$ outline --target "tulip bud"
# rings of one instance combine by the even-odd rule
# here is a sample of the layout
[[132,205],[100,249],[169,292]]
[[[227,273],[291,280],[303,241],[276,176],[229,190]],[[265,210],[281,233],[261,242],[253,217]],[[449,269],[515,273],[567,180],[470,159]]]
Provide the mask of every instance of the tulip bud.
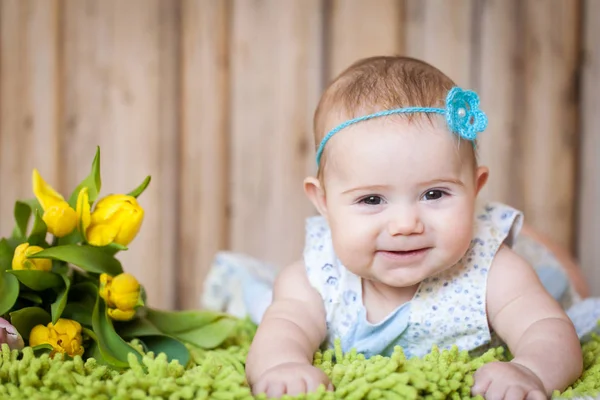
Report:
[[133,275],[126,273],[122,273],[113,278],[106,274],[101,274],[100,279],[100,283],[99,294],[106,302],[108,309],[108,313],[111,318],[117,320],[129,320],[133,318],[135,314],[135,309],[144,303],[141,298],[141,287],[138,281]]
[[29,345],[33,347],[42,344],[50,344],[53,348],[51,355],[54,355],[56,352],[65,353],[72,357],[77,355],[81,356],[84,351],[82,344],[82,327],[77,321],[60,318],[56,324],[49,323],[47,326],[39,325],[35,326],[30,333],[29,341]]
[[118,194],[114,194],[105,197],[97,203],[91,215],[90,223],[86,231],[86,236],[89,243],[96,246],[105,246],[113,242],[126,247],[135,237],[139,231],[144,217],[144,211],[135,198],[131,196]]
[[42,218],[46,225],[49,232],[57,237],[62,237],[68,235],[75,229],[77,220],[77,215],[74,209],[67,203],[62,195],[57,192],[49,185],[45,182],[37,170],[34,170],[32,175],[33,191],[44,212]]
[[76,228],[77,216],[75,210],[69,206],[67,202],[60,202],[49,207],[45,210],[42,219],[46,223],[48,231],[56,237],[63,237],[71,233]]
[[24,347],[24,343],[23,339],[14,326],[10,324],[6,319],[0,318],[0,344],[4,343],[8,344],[9,348],[19,350]]
[[52,263],[51,259],[39,258],[28,259],[27,257],[44,250],[42,247],[36,246],[31,246],[26,242],[19,245],[15,250],[12,262],[12,270],[29,270],[50,271],[52,268]]

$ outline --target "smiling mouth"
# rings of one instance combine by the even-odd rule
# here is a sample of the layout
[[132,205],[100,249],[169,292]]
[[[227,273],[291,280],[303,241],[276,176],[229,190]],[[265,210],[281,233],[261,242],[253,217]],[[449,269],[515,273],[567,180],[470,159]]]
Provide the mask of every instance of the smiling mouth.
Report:
[[432,248],[423,248],[419,249],[409,250],[403,251],[399,251],[381,250],[379,251],[382,255],[393,258],[397,258],[401,259],[410,258],[421,256],[428,252]]

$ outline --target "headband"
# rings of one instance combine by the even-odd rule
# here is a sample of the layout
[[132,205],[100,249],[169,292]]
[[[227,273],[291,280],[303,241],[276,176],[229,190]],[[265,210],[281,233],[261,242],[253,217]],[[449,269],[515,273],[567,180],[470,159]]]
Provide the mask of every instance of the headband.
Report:
[[475,140],[479,132],[483,132],[486,129],[488,120],[484,112],[479,109],[479,97],[474,91],[464,90],[458,87],[454,87],[447,93],[445,108],[421,107],[410,107],[387,110],[359,117],[346,121],[332,129],[322,140],[317,151],[316,158],[317,166],[319,166],[321,157],[326,143],[333,135],[348,126],[356,123],[378,117],[396,114],[423,113],[434,113],[444,115],[450,131],[455,133],[464,139],[471,141]]

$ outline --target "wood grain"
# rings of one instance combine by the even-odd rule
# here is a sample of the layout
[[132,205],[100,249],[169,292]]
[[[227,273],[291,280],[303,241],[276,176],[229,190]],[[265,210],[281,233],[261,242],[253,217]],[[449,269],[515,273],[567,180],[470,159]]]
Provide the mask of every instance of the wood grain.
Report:
[[187,0],[183,3],[182,38],[183,45],[182,56],[182,129],[180,170],[181,178],[178,219],[179,223],[178,264],[180,268],[177,283],[180,308],[197,307],[202,290],[202,283],[216,252],[227,248],[228,228],[229,180],[229,120],[231,116],[229,109],[229,37],[231,10],[229,1],[203,1]]
[[523,206],[521,193],[515,189],[515,183],[522,180],[519,166],[520,154],[518,146],[519,135],[523,134],[521,121],[525,116],[521,111],[522,101],[521,97],[523,84],[522,51],[519,35],[523,28],[520,13],[519,0],[487,0],[478,2],[477,17],[478,21],[475,34],[480,38],[475,42],[473,51],[476,55],[473,86],[480,95],[482,109],[488,116],[488,128],[480,136],[478,146],[480,163],[490,168],[490,177],[481,194],[484,199],[504,202],[519,208]]
[[9,236],[14,226],[13,210],[16,199],[33,198],[31,178],[33,169],[37,168],[46,181],[57,188],[59,184],[58,155],[58,115],[61,105],[60,94],[57,77],[59,68],[59,32],[57,10],[57,1],[35,0],[2,0],[0,4],[0,185],[2,192],[0,199],[0,236]]
[[[327,80],[332,79],[343,70],[359,59],[367,57],[385,55],[398,55],[404,53],[404,2],[396,0],[379,0],[375,1],[351,0],[331,0],[326,25],[328,41],[326,47]],[[376,21],[376,23],[370,23],[366,21]]]
[[456,82],[460,86],[469,88],[472,84],[472,55],[473,25],[472,20],[473,0],[448,0],[444,1],[426,0],[406,0],[406,40],[405,47],[407,55],[421,59],[434,65]]
[[157,0],[118,1],[68,0],[64,2],[64,88],[65,92],[64,127],[61,146],[63,163],[61,172],[65,177],[64,187],[71,190],[87,173],[97,144],[102,148],[102,194],[128,192],[138,185],[148,173],[154,180],[139,200],[146,212],[141,232],[128,250],[119,255],[125,269],[136,275],[147,290],[150,304],[171,309],[175,303],[174,266],[177,186],[177,95],[177,8]]
[[314,167],[311,130],[313,113],[318,101],[321,78],[321,5],[319,0],[301,0],[279,1],[275,0],[251,1],[234,1],[231,58],[232,98],[230,112],[231,122],[231,204],[230,245],[233,249],[281,266],[299,259],[304,241],[304,218],[314,212],[303,192],[302,180]]
[[134,272],[148,289],[151,304],[166,308],[196,308],[206,272],[217,250],[238,250],[281,267],[301,256],[305,217],[315,213],[302,191],[302,178],[314,171],[312,116],[324,84],[357,59],[378,54],[404,54],[424,59],[444,71],[460,85],[478,90],[490,123],[479,145],[481,161],[491,167],[491,179],[483,193],[486,198],[507,202],[525,211],[527,222],[578,255],[594,293],[600,294],[597,238],[600,233],[600,212],[596,203],[600,195],[600,122],[598,115],[600,100],[599,2],[595,0],[277,0],[0,0],[0,236],[9,234],[13,226],[12,211],[16,198],[31,197],[31,170],[37,167],[48,181],[66,196],[87,173],[97,144],[102,148],[103,194],[130,191],[149,173],[154,180],[139,200],[147,213],[140,235],[120,257],[128,271]]
[[600,236],[600,210],[598,203],[600,196],[600,64],[600,10],[600,2],[593,0],[588,0],[584,2],[585,30],[583,35],[584,57],[582,83],[582,104],[581,113],[582,119],[581,155],[579,159],[580,175],[580,186],[577,193],[579,210],[578,217],[578,257],[594,296],[600,295],[600,268],[598,268],[600,257],[600,247],[598,243]]
[[523,38],[524,44],[524,63],[525,85],[522,89],[523,102],[522,127],[519,145],[523,154],[518,174],[522,175],[522,186],[517,189],[523,196],[523,209],[526,217],[532,226],[568,249],[573,248],[575,201],[575,161],[577,156],[578,118],[577,76],[579,49],[578,33],[579,21],[578,1],[544,0],[532,0],[524,3],[526,21]]

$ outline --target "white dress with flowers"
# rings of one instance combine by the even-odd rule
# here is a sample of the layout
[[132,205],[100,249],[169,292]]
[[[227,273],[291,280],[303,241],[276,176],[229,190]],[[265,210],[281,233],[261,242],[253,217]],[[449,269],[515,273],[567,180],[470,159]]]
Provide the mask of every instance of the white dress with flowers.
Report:
[[457,264],[444,272],[423,280],[411,301],[400,306],[381,322],[374,324],[368,323],[362,300],[361,279],[346,269],[334,253],[330,231],[323,217],[313,217],[307,220],[304,258],[310,283],[321,295],[325,304],[328,333],[326,347],[331,347],[336,339],[340,339],[344,352],[353,348],[367,356],[378,354],[390,354],[396,345],[402,346],[407,356],[421,356],[429,352],[434,344],[443,349],[456,344],[460,349],[471,350],[490,342],[491,336],[486,314],[486,289],[488,273],[492,260],[503,243],[511,246],[522,225],[522,214],[513,208],[497,203],[488,203],[478,212],[474,221],[474,236],[467,252]]

